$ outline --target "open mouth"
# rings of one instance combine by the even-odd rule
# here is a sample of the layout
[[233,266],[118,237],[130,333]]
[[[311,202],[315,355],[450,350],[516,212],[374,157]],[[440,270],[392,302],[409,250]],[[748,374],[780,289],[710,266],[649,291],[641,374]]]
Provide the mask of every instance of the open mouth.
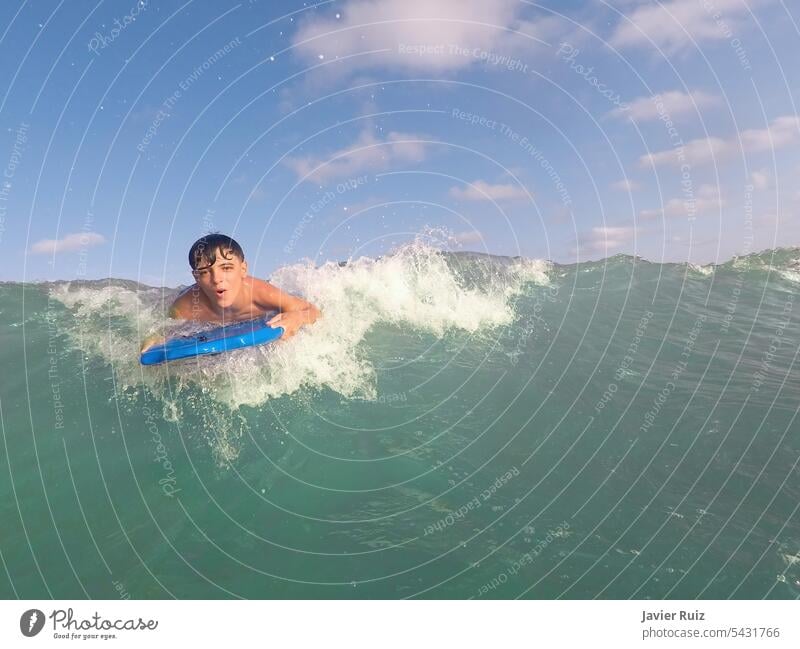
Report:
[[223,296],[226,291],[226,289],[218,289],[215,291],[218,298],[224,297]]

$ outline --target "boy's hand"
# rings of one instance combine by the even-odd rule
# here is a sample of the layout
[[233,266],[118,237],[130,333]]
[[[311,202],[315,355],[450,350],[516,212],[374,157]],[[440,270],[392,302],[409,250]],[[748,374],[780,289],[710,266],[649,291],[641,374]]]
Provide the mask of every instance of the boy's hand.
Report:
[[163,344],[166,340],[166,338],[157,334],[155,334],[148,337],[143,341],[141,346],[140,353],[142,353],[151,347],[155,346],[157,344]]
[[276,315],[267,321],[267,324],[272,327],[281,327],[285,330],[281,339],[286,339],[296,334],[302,325],[313,323],[317,318],[319,312],[313,313],[309,310],[302,310],[283,312]]

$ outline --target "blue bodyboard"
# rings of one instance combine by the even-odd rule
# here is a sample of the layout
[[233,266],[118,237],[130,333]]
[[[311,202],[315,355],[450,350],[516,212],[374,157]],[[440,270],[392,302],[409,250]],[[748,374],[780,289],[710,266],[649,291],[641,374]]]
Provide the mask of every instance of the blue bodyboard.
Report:
[[142,365],[152,365],[170,361],[222,353],[234,350],[268,343],[278,339],[285,332],[282,327],[273,328],[267,325],[264,317],[253,320],[239,322],[204,331],[191,335],[172,338],[163,343],[146,349],[139,358]]

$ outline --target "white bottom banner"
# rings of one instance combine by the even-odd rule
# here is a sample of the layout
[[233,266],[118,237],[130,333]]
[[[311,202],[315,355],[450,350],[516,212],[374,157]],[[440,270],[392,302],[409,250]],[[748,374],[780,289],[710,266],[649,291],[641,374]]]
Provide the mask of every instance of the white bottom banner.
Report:
[[530,646],[561,643],[622,647],[685,642],[689,646],[798,647],[800,603],[793,601],[499,601],[487,602],[455,601],[92,601],[0,601],[0,647],[109,643],[117,647],[173,647],[196,641],[202,645],[256,640],[269,646],[279,643],[292,647],[338,646],[396,648],[415,646],[487,647],[506,642]]

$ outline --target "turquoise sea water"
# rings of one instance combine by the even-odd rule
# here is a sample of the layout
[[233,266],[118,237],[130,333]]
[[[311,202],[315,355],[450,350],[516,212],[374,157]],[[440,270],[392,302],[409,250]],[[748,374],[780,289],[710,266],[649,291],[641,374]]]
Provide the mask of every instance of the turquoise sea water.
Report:
[[323,320],[286,343],[152,369],[136,362],[138,342],[150,333],[183,330],[158,314],[175,291],[119,281],[0,285],[1,424],[0,465],[0,597],[11,598],[796,598],[800,593],[800,374],[798,370],[800,249],[779,249],[707,267],[653,263],[626,256],[569,266],[474,254],[445,254],[411,245],[392,256],[318,268],[303,264],[278,270],[271,281],[311,298],[323,309]]

